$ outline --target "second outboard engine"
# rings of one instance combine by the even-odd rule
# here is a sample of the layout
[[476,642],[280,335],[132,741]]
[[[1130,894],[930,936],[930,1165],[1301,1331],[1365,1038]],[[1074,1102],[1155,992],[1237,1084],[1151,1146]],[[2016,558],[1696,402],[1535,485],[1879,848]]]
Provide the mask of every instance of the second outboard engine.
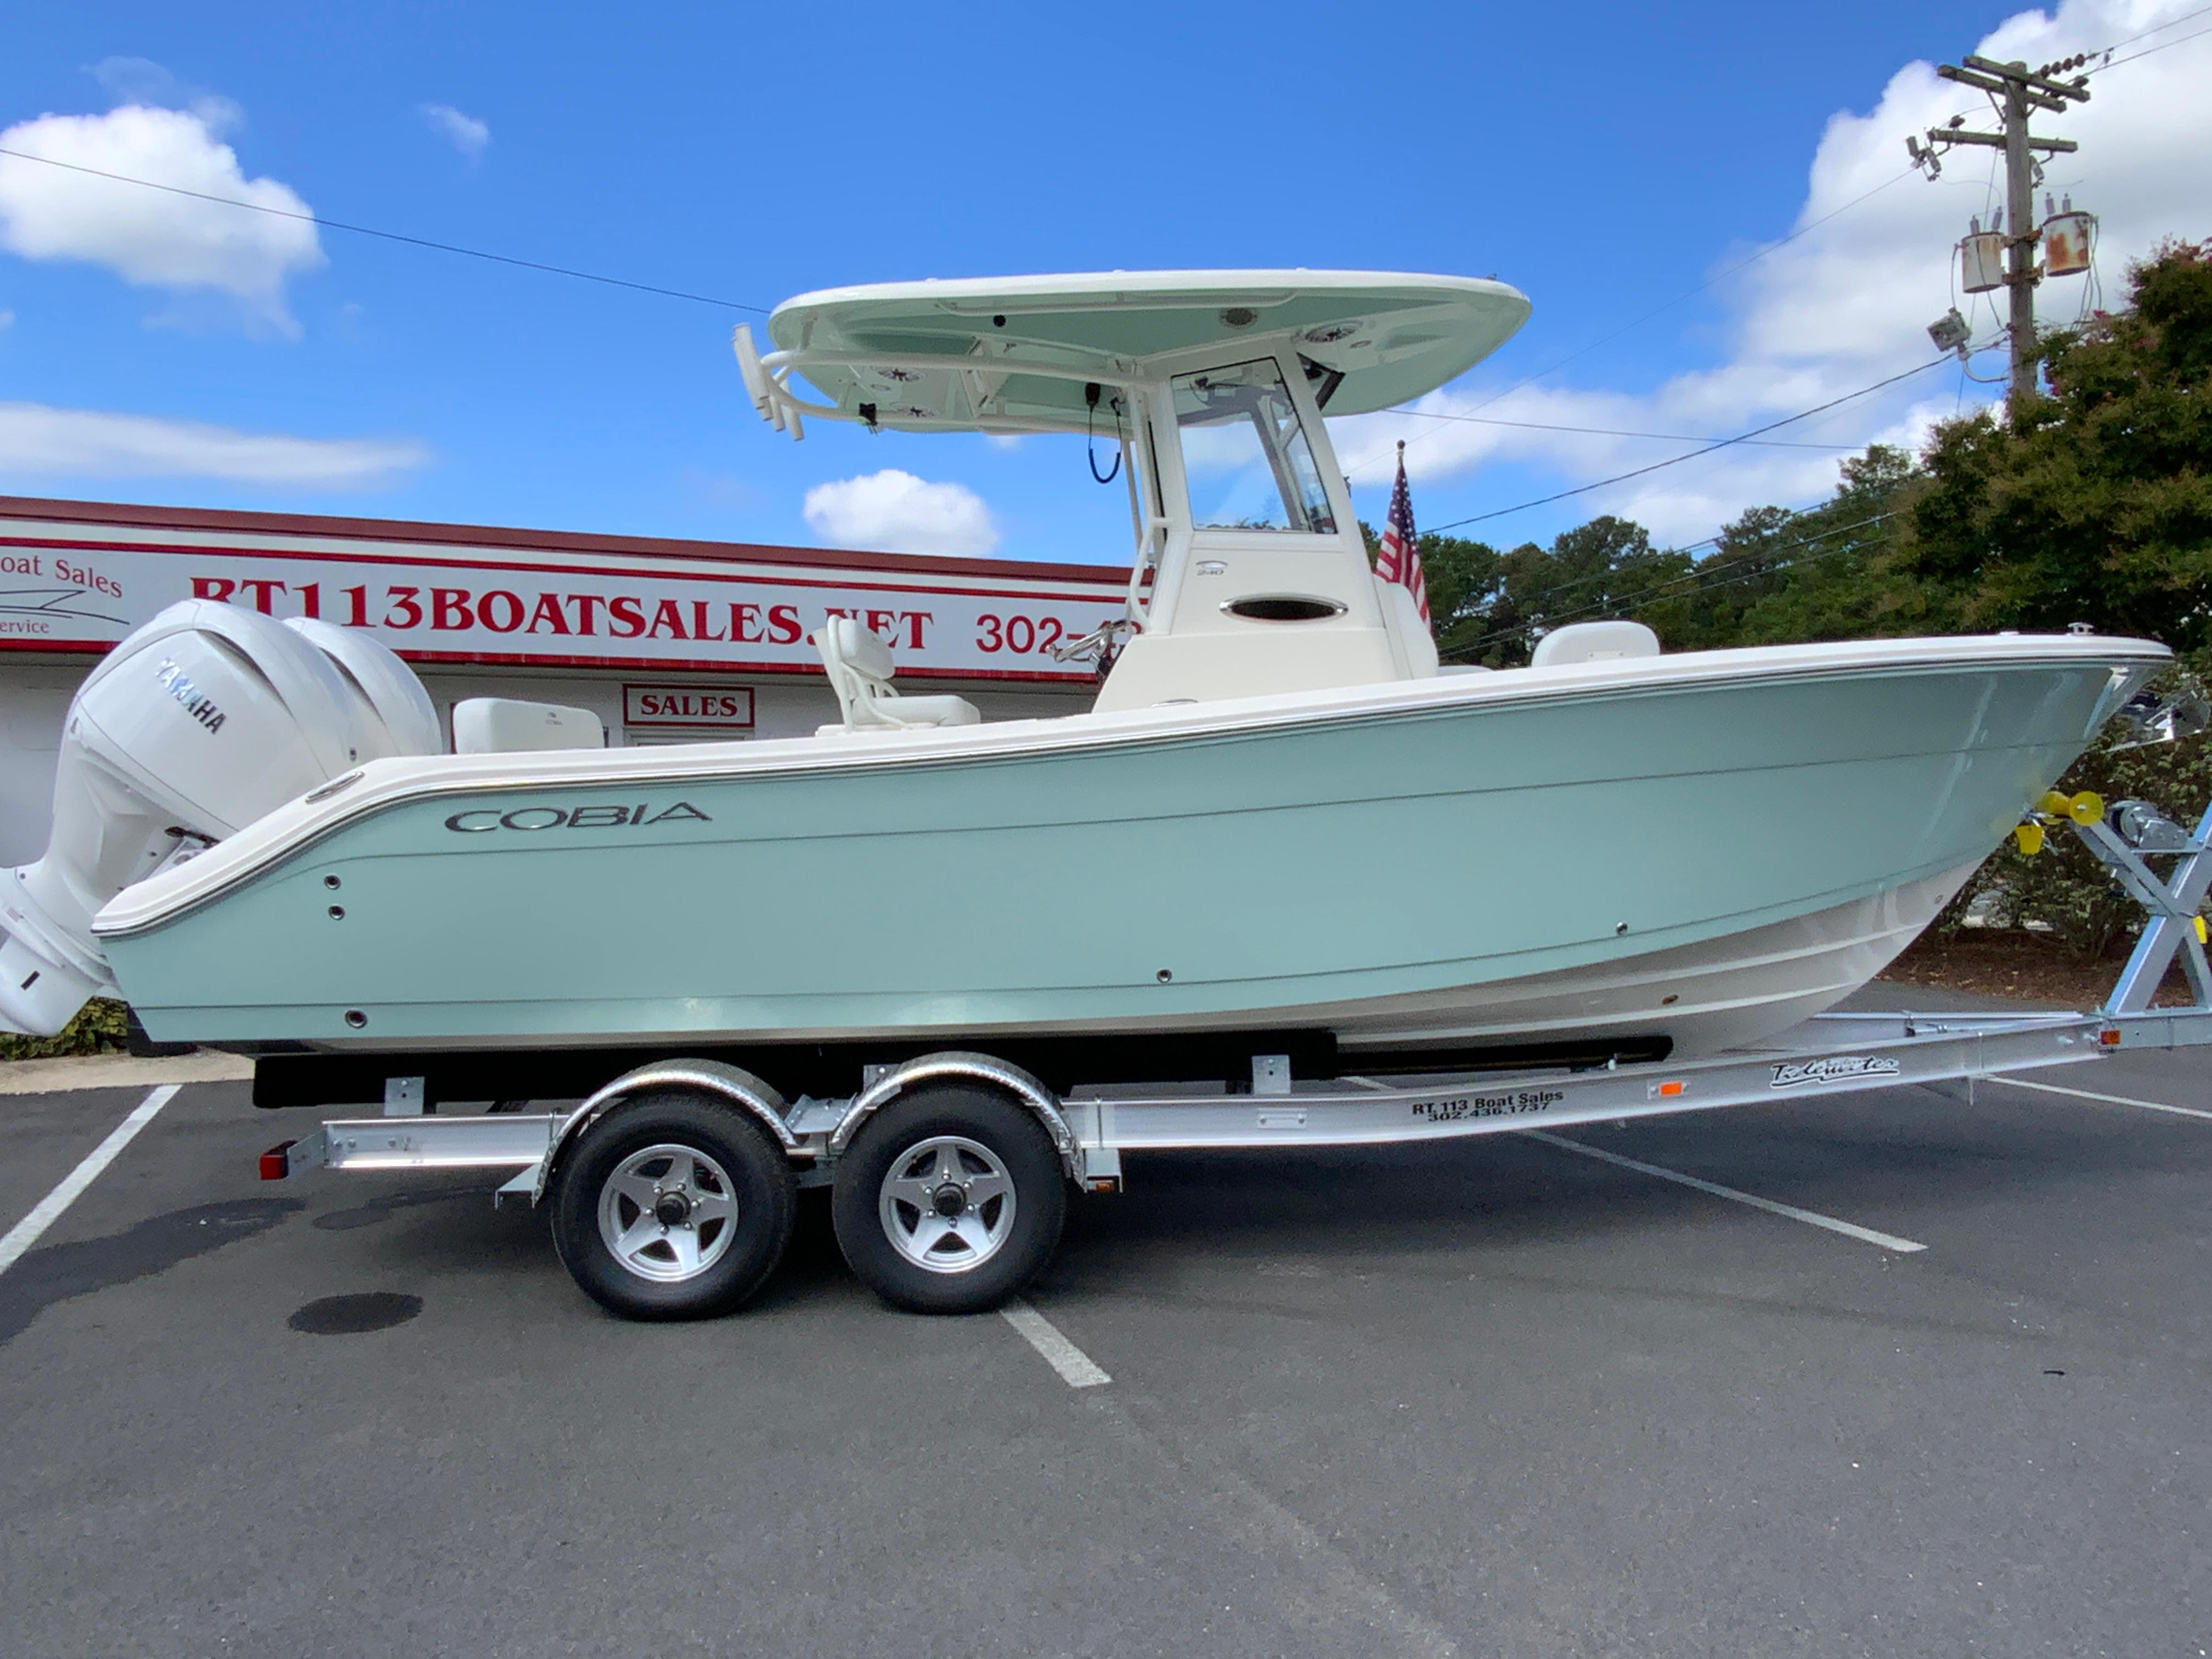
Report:
[[124,888],[185,860],[365,760],[441,750],[436,713],[412,671],[368,634],[307,619],[286,623],[222,603],[192,599],[171,605],[118,645],[84,682],[70,704],[57,766],[52,838],[39,861],[0,872],[0,1030],[42,1036],[57,1034],[88,998],[114,987],[89,927],[95,913]]

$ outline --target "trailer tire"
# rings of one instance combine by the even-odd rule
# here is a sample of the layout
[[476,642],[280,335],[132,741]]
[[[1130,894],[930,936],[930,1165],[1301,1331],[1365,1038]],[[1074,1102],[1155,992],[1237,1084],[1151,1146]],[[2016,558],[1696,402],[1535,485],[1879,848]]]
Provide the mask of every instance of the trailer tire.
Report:
[[1019,1291],[1042,1269],[1058,1243],[1066,1214],[1066,1177],[1049,1136],[1033,1112],[993,1090],[962,1082],[927,1085],[886,1106],[863,1126],[836,1167],[832,1188],[832,1217],[840,1249],[857,1276],[893,1306],[920,1313],[957,1314],[989,1310]]
[[684,1091],[656,1091],[621,1103],[584,1132],[556,1170],[550,1218],[556,1252],[580,1288],[611,1313],[641,1321],[711,1317],[733,1310],[755,1294],[780,1263],[793,1233],[797,1177],[787,1156],[759,1122],[716,1101]]

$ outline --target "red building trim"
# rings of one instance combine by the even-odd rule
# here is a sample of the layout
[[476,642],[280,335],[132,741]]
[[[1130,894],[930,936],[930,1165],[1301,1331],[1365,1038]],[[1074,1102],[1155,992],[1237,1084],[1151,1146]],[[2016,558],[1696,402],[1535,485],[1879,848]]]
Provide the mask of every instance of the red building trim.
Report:
[[605,535],[414,521],[142,505],[0,495],[0,518],[106,525],[217,533],[302,536],[498,549],[785,565],[824,568],[905,573],[922,576],[968,576],[1005,581],[1127,582],[1127,567],[888,554],[748,544]]

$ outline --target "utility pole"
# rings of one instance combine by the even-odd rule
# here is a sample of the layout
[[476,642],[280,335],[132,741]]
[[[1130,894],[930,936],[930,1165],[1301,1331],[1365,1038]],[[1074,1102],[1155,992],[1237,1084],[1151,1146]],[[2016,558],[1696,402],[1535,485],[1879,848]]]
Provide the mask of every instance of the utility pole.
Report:
[[1971,55],[1960,65],[1941,64],[1936,71],[1942,78],[1986,92],[1996,107],[2003,130],[1996,133],[1963,131],[1964,117],[1954,117],[1948,126],[1928,130],[1925,143],[1908,137],[1907,151],[1932,180],[1940,171],[1940,155],[1956,144],[1982,145],[2002,150],[2007,170],[2006,284],[2009,292],[2010,386],[2008,411],[2016,421],[2036,390],[2036,333],[2033,291],[2042,277],[2036,257],[2041,232],[2035,222],[2033,190],[2041,182],[2040,155],[2076,152],[2079,145],[2069,140],[2039,137],[2029,132],[2030,115],[2038,109],[2056,113],[2090,99],[2085,75],[2063,82],[2052,77],[2087,62],[2084,55],[2031,70],[2023,61],[2002,64]]

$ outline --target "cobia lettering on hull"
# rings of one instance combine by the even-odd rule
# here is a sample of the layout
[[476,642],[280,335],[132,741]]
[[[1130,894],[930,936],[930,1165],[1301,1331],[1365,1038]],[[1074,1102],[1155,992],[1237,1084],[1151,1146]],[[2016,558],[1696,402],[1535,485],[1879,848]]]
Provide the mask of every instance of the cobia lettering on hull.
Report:
[[654,825],[671,821],[712,822],[711,817],[688,802],[680,801],[655,812],[651,803],[632,805],[594,805],[566,809],[545,805],[524,806],[502,813],[494,809],[478,809],[454,814],[445,820],[445,828],[459,833],[477,834],[500,830],[537,831],[559,828],[594,829]]

